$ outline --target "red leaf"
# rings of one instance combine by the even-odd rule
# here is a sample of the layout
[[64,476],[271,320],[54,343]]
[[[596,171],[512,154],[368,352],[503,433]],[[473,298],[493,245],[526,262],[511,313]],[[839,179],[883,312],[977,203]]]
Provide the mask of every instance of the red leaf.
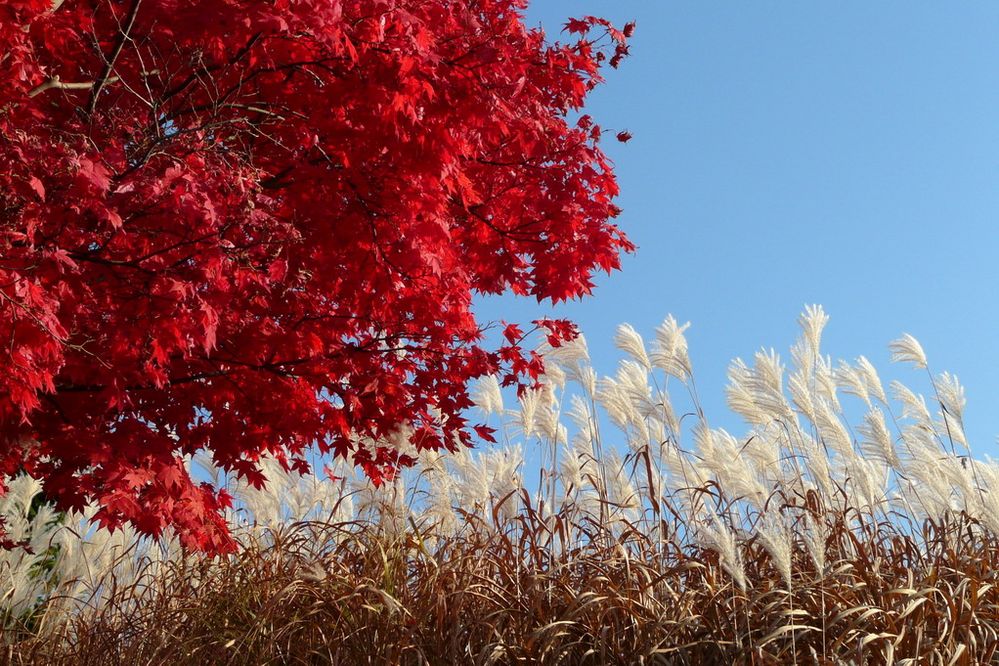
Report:
[[31,176],[29,179],[29,184],[36,193],[41,200],[44,201],[46,197],[46,191],[44,185],[40,179],[35,176]]
[[515,324],[507,324],[503,331],[504,338],[512,345],[517,344],[523,337],[523,333],[520,327]]
[[102,164],[89,158],[83,157],[78,160],[78,175],[84,182],[92,187],[95,191],[102,192],[107,191],[110,185],[110,175],[106,167]]
[[484,425],[477,425],[472,428],[478,436],[478,437],[485,441],[492,443],[496,443],[496,438],[492,435],[496,432],[495,429]]

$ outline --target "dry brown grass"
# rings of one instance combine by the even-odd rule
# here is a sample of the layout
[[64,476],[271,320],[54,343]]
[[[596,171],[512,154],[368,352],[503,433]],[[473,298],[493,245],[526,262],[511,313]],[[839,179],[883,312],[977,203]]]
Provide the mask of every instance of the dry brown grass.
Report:
[[[818,572],[803,548],[795,547],[791,586],[781,577],[766,551],[751,539],[740,546],[749,586],[741,591],[719,564],[717,553],[686,543],[680,525],[663,524],[670,539],[652,540],[637,531],[605,530],[599,524],[570,524],[567,513],[545,518],[526,508],[513,521],[468,517],[470,527],[451,539],[431,541],[429,529],[390,539],[371,526],[296,523],[223,562],[190,559],[140,583],[109,591],[104,602],[89,612],[75,613],[46,636],[11,629],[6,636],[6,658],[13,664],[707,664],[966,664],[994,662],[999,644],[999,544],[962,516],[944,525],[925,524],[916,537],[887,520],[827,514],[826,569]],[[584,531],[589,538],[572,546]]]

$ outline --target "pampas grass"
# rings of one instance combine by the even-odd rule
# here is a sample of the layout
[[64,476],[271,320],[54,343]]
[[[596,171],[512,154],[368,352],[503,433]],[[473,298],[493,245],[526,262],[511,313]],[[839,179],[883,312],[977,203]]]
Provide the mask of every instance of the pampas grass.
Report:
[[[597,377],[582,339],[558,349],[543,349],[550,370],[539,389],[506,401],[493,377],[473,392],[483,417],[498,429],[503,444],[454,454],[409,451],[419,462],[395,481],[376,489],[339,462],[331,467],[336,481],[299,476],[267,462],[268,489],[255,490],[196,460],[217,483],[229,485],[239,501],[229,518],[242,549],[237,555],[212,560],[184,553],[170,537],[152,543],[124,530],[111,535],[90,529],[87,514],[53,515],[31,479],[18,479],[0,505],[14,531],[33,548],[2,554],[5,625],[3,646],[9,663],[178,664],[212,663],[477,664],[547,663],[966,664],[993,662],[999,642],[999,464],[972,458],[963,433],[964,390],[953,375],[932,375],[926,353],[911,335],[891,344],[893,358],[926,373],[920,390],[892,382],[889,398],[868,359],[834,362],[820,351],[827,315],[813,306],[800,317],[801,337],[790,350],[790,366],[772,349],[732,363],[726,397],[748,428],[738,436],[711,424],[699,401],[684,331],[672,316],[656,331],[649,347],[631,326],[621,326],[614,341],[626,356],[613,376]],[[533,449],[541,469],[527,470],[524,453]],[[401,436],[386,445],[405,447]]]

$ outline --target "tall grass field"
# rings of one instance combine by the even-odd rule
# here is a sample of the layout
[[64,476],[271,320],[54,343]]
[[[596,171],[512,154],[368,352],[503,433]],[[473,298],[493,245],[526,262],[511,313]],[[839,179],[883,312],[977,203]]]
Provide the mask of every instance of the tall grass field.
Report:
[[[109,533],[91,527],[88,513],[56,514],[44,500],[38,482],[20,477],[1,501],[12,538],[29,546],[2,553],[3,661],[13,664],[890,664],[955,666],[999,662],[999,463],[972,456],[962,428],[964,393],[955,376],[934,373],[918,341],[907,335],[890,344],[893,359],[913,366],[914,386],[883,382],[868,360],[834,362],[819,349],[826,315],[815,306],[800,316],[801,334],[786,359],[770,351],[730,365],[727,402],[746,428],[732,433],[715,425],[702,407],[681,324],[668,317],[648,343],[627,324],[615,336],[623,358],[614,376],[599,377],[591,366],[584,339],[544,352],[548,370],[539,389],[515,396],[490,379],[476,387],[477,418],[496,428],[498,444],[451,452],[409,451],[419,463],[376,489],[343,463],[331,463],[320,476],[298,476],[268,460],[266,490],[253,489],[195,457],[190,464],[238,497],[229,519],[242,548],[234,556],[212,559],[184,552],[173,538],[143,539],[126,530]],[[377,445],[404,447],[405,433]]]

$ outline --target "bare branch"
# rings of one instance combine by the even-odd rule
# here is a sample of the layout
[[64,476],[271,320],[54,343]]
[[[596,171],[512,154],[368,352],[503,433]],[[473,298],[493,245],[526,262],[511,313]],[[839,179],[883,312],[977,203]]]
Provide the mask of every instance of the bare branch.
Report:
[[142,0],[133,0],[124,28],[120,28],[120,34],[110,55],[106,59],[105,64],[92,89],[87,111],[88,115],[93,114],[100,94],[108,82],[116,61],[124,47],[125,43],[131,39],[130,34],[135,22]]
[[[75,90],[91,90],[95,84],[95,81],[77,82],[66,82],[62,81],[57,74],[28,92],[28,97],[33,98],[46,91],[52,89]],[[119,77],[110,77],[109,82],[117,81]]]

